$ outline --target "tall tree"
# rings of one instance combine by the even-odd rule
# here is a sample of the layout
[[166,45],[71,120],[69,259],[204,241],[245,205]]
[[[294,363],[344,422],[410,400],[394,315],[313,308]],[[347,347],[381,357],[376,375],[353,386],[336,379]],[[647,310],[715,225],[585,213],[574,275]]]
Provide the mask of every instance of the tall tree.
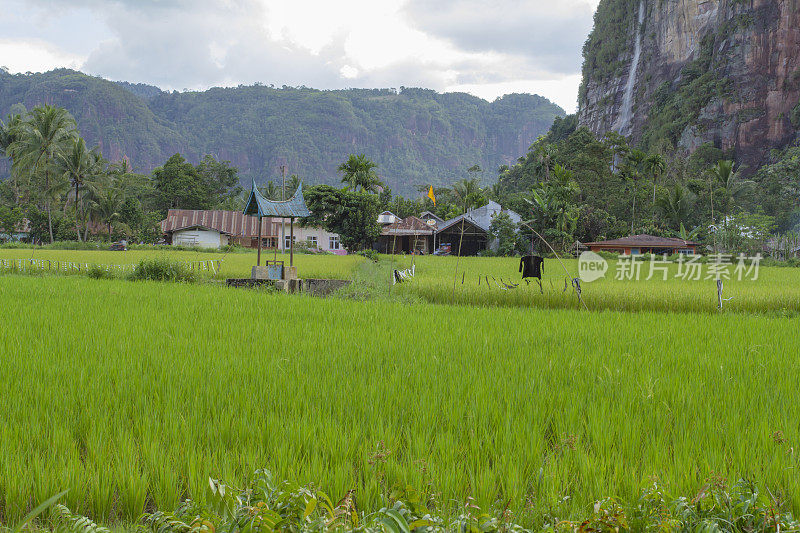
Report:
[[80,137],[73,137],[63,153],[59,154],[58,169],[63,174],[64,182],[69,184],[74,193],[75,217],[77,240],[81,242],[81,221],[83,217],[83,209],[80,192],[87,182],[95,177],[100,170],[99,161],[102,159],[98,152],[91,152],[86,149],[85,141]]
[[637,183],[641,177],[641,173],[647,157],[645,153],[636,149],[632,149],[627,155],[627,170],[622,174],[631,181],[633,190],[632,199],[631,232],[632,235],[635,230],[636,208],[636,203]]
[[184,159],[180,154],[175,154],[167,160],[163,166],[156,168],[153,172],[153,179],[154,185],[159,194],[159,208],[165,211],[171,208],[192,209],[208,209],[212,207],[212,192],[206,182],[195,167]]
[[749,190],[753,183],[752,181],[742,179],[740,169],[736,169],[734,162],[729,160],[721,160],[709,170],[712,183],[712,189],[717,191],[718,195],[718,199],[722,212],[723,217],[730,215],[738,200],[742,198]]
[[347,184],[347,189],[356,191],[360,190],[373,193],[376,193],[383,185],[375,170],[378,165],[368,159],[365,154],[355,155],[351,154],[346,161],[339,166],[338,170],[342,175],[342,183]]
[[15,166],[32,177],[41,180],[41,188],[44,192],[44,203],[47,214],[50,243],[54,241],[51,206],[52,198],[49,192],[53,190],[51,181],[59,176],[57,165],[57,158],[68,145],[73,137],[77,135],[75,128],[75,122],[71,115],[63,108],[46,105],[33,108],[16,129],[16,137],[9,147]]
[[121,191],[116,186],[110,186],[98,190],[97,194],[90,207],[93,213],[97,216],[98,220],[105,224],[107,228],[107,232],[110,242],[112,231],[112,224],[120,218],[120,211],[122,207],[124,199]]
[[239,183],[238,169],[232,166],[229,161],[217,161],[212,155],[207,154],[200,162],[197,166],[197,171],[205,183],[211,197],[211,202],[214,207],[229,204],[230,201],[239,197],[242,192],[242,188]]
[[694,195],[679,184],[675,184],[669,191],[656,200],[656,206],[668,222],[672,230],[679,231],[682,226],[688,221],[694,201]]
[[327,185],[317,185],[309,188],[303,193],[312,216],[303,219],[303,225],[317,225],[340,235],[342,245],[351,252],[369,248],[379,236],[381,230],[377,220],[380,209],[380,203],[377,195],[338,189]]
[[651,154],[646,159],[644,163],[653,181],[653,207],[655,210],[656,204],[656,194],[657,182],[666,169],[666,163],[663,156],[659,154]]

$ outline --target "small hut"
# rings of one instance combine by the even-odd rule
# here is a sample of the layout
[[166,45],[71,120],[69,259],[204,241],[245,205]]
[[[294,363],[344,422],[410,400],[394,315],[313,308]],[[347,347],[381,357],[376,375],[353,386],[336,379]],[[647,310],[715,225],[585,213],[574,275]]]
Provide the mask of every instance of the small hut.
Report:
[[257,264],[253,271],[253,278],[261,275],[261,252],[262,248],[261,229],[262,225],[260,222],[263,217],[290,219],[290,262],[288,274],[283,269],[283,263],[276,260],[267,263],[268,267],[273,266],[273,271],[279,267],[282,279],[293,279],[297,277],[295,268],[293,264],[294,248],[294,219],[311,216],[303,196],[302,182],[290,199],[278,201],[266,199],[259,191],[253,179],[251,192],[242,213],[259,218],[258,252]]

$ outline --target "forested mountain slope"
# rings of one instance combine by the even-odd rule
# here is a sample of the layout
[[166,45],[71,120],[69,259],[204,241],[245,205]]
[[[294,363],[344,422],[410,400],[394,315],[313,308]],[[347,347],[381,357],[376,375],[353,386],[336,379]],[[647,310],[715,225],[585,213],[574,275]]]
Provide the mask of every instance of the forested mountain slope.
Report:
[[538,136],[546,132],[556,117],[565,115],[562,109],[542,97],[522,94],[508,95],[491,103],[463,93],[440,94],[430,90],[412,88],[372,90],[357,89],[326,91],[304,88],[253,86],[230,88],[215,88],[202,92],[166,93],[148,85],[111,82],[70,70],[62,69],[40,74],[10,74],[0,71],[0,112],[3,116],[18,109],[48,103],[65,107],[75,118],[89,145],[99,144],[105,156],[113,160],[127,157],[134,166],[145,172],[163,163],[172,153],[181,152],[194,162],[207,153],[232,162],[244,180],[275,178],[280,164],[312,183],[338,183],[336,168],[351,153],[365,153],[379,164],[379,175],[397,192],[410,193],[416,186],[426,184],[443,185],[466,176],[466,168],[478,163],[487,171],[487,183],[499,165],[515,161]]

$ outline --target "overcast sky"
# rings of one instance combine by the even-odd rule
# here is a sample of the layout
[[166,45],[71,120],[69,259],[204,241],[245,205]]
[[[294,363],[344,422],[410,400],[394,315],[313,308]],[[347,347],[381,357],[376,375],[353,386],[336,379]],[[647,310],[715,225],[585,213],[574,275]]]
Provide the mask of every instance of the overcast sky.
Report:
[[576,108],[577,89],[580,82],[581,48],[591,28],[593,13],[599,0],[47,0],[2,0],[4,14],[0,20],[0,64],[12,72],[45,71],[62,65],[110,79],[153,84],[167,90],[200,89],[216,86],[260,83],[321,88],[418,86],[444,91],[465,91],[490,100],[507,93],[526,92],[543,95],[571,112]]

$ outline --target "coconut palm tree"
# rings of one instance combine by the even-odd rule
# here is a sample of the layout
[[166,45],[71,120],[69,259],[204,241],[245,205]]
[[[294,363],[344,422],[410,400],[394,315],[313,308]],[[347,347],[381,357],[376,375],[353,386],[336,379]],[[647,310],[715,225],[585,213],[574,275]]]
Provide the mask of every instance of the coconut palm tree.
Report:
[[54,241],[52,222],[51,204],[53,199],[49,192],[54,190],[51,181],[61,176],[57,168],[57,159],[76,134],[75,121],[65,109],[48,105],[35,107],[15,130],[17,136],[8,148],[14,161],[14,165],[31,176],[42,180],[42,189],[45,193],[44,197],[45,209],[47,213],[50,242]]
[[75,217],[77,240],[81,241],[81,235],[80,222],[82,218],[82,205],[80,199],[80,190],[96,169],[96,160],[86,148],[84,139],[77,137],[72,140],[71,146],[63,153],[59,155],[59,159],[58,166],[70,188],[74,191],[75,213]]
[[19,131],[19,127],[22,119],[20,114],[9,115],[6,122],[0,121],[0,152],[5,155],[11,158],[12,162],[12,170],[11,174],[12,180],[12,190],[14,191],[15,199],[19,202],[20,197],[17,177],[18,173],[13,164],[13,155],[11,149],[12,144],[18,139]]
[[338,167],[338,171],[342,174],[342,182],[347,184],[347,189],[358,190],[374,193],[378,192],[383,185],[376,172],[377,164],[368,159],[364,154],[355,155],[351,154],[346,162],[342,164]]
[[280,199],[280,192],[278,186],[271,180],[269,180],[266,185],[259,190],[265,198],[272,200],[276,200]]
[[709,170],[710,177],[712,182],[712,196],[711,197],[713,213],[713,194],[715,186],[720,190],[723,195],[722,206],[722,212],[724,217],[730,214],[737,201],[747,193],[753,185],[753,181],[741,179],[741,169],[736,169],[734,161],[726,160],[722,160]]
[[301,184],[301,180],[298,175],[292,174],[286,184],[286,187],[284,193],[284,199],[288,199],[296,193]]
[[119,211],[124,200],[122,192],[116,186],[112,186],[97,189],[95,193],[95,197],[90,205],[90,209],[100,222],[106,224],[109,240],[111,240],[112,227],[112,223],[121,217]]
[[626,171],[621,173],[623,177],[631,181],[633,190],[632,201],[631,235],[634,233],[635,223],[636,193],[636,185],[641,176],[642,168],[646,159],[646,154],[640,150],[632,149],[627,155],[627,160]]
[[466,211],[479,206],[485,200],[483,190],[480,188],[478,179],[474,178],[470,179],[463,179],[453,185],[452,189],[457,201],[458,205]]
[[664,217],[669,223],[672,229],[678,231],[685,221],[689,218],[695,199],[694,195],[677,183],[672,189],[657,199],[656,206],[661,212]]
[[657,182],[666,169],[666,163],[662,155],[658,154],[652,154],[646,158],[644,163],[649,173],[653,180],[653,207],[655,210],[656,198],[656,194]]

